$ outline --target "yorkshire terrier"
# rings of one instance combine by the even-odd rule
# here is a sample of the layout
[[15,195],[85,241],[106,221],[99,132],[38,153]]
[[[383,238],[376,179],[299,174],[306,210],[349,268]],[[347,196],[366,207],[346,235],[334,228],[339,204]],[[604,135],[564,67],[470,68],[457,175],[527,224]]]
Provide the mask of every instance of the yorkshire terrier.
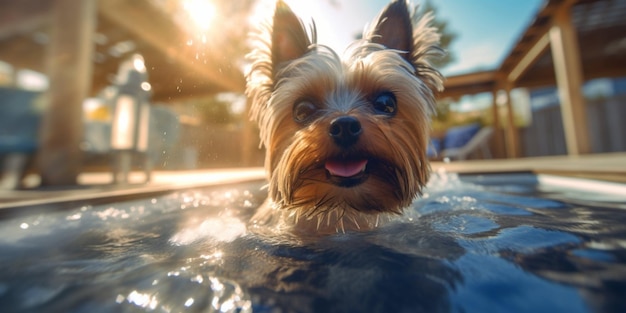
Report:
[[443,89],[443,77],[431,64],[431,58],[442,56],[437,30],[430,25],[431,14],[410,14],[406,0],[393,0],[364,31],[362,39],[353,42],[341,57],[329,47],[317,43],[315,24],[307,31],[302,22],[284,2],[278,0],[271,25],[260,32],[256,48],[250,55],[252,66],[247,78],[246,92],[251,101],[251,118],[258,123],[262,145],[266,148],[265,166],[269,182],[269,198],[252,219],[254,224],[283,226],[299,233],[334,233],[339,231],[371,229],[403,211],[421,192],[429,177],[429,164],[426,156],[430,126],[430,117],[434,110],[436,92]]

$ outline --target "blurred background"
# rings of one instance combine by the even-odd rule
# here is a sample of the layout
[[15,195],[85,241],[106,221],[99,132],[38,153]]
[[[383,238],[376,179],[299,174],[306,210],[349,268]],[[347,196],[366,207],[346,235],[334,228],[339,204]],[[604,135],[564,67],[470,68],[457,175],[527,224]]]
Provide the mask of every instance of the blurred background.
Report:
[[[209,168],[262,166],[264,151],[259,148],[258,129],[248,121],[245,89],[246,53],[250,52],[248,34],[270,15],[275,1],[249,0],[0,0],[0,164],[2,168],[1,189],[74,185],[81,172],[112,172],[112,182],[126,182],[129,170],[144,170],[148,181],[153,170],[191,170]],[[446,75],[446,90],[440,94],[432,128],[430,154],[432,160],[501,159],[556,155],[577,155],[626,151],[626,18],[626,0],[552,0],[498,1],[431,0],[420,2],[419,11],[436,13],[434,23],[442,33],[442,44],[449,54],[435,64]],[[389,1],[328,0],[318,1],[286,1],[306,24],[315,19],[319,41],[341,52],[350,41],[358,38],[364,27]]]

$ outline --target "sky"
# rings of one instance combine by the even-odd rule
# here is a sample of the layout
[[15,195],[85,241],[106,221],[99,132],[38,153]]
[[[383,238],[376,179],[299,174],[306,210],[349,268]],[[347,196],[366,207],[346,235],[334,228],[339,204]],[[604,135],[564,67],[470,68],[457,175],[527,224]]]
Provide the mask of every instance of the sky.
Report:
[[[512,48],[543,4],[545,0],[430,0],[437,9],[437,19],[448,21],[448,28],[457,35],[450,48],[457,60],[441,70],[446,76],[466,73],[478,70],[496,69]],[[307,25],[313,17],[318,31],[318,42],[333,47],[337,52],[342,52],[355,35],[361,33],[365,25],[373,20],[390,0],[321,0],[316,1],[298,0],[285,0]],[[419,4],[418,0],[413,0],[412,3]]]

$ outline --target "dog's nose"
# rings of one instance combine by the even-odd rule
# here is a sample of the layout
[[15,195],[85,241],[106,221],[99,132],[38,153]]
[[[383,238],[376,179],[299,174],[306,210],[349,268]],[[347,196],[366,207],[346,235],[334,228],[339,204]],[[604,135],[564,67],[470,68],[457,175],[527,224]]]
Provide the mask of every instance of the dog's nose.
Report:
[[332,137],[336,144],[342,147],[348,147],[355,143],[362,132],[363,131],[360,122],[355,117],[349,116],[341,116],[331,121],[330,125],[329,134]]

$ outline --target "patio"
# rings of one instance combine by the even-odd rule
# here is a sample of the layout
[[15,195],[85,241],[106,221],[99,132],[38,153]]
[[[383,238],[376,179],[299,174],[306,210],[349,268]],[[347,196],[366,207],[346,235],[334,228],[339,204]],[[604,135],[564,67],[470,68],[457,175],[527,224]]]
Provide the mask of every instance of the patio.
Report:
[[[148,183],[143,183],[144,173],[137,171],[130,174],[129,184],[111,184],[112,178],[111,173],[93,172],[80,173],[78,186],[58,188],[44,188],[24,190],[0,191],[0,215],[14,213],[23,208],[31,210],[48,210],[87,200],[92,203],[109,202],[114,199],[143,198],[154,195],[202,187],[239,183],[247,181],[266,179],[263,168],[238,168],[184,171],[157,171],[153,173],[153,179]],[[478,160],[447,163],[441,162],[431,162],[432,171],[438,173],[457,173],[462,175],[499,174],[524,172],[587,179],[593,181],[605,181],[619,183],[623,187],[626,182],[626,152],[597,155],[544,157],[502,160],[495,162],[491,160]]]
[[[80,121],[82,99],[95,93],[110,82],[111,75],[116,71],[120,58],[110,56],[110,50],[132,41],[134,47],[121,55],[139,52],[145,56],[154,93],[153,100],[165,103],[226,91],[242,92],[244,83],[240,67],[218,50],[189,45],[189,33],[169,12],[174,9],[172,0],[155,1],[145,0],[130,2],[118,0],[104,1],[81,1],[77,7],[73,1],[26,0],[0,4],[0,59],[21,68],[27,68],[47,73],[53,82],[50,89],[51,109],[43,124],[45,137],[40,139],[40,154],[43,161],[37,169],[47,186],[88,185],[106,185],[105,173],[96,173],[90,168],[82,168],[79,146],[82,128]],[[510,113],[506,129],[502,129],[497,102],[493,103],[494,133],[490,140],[491,154],[498,160],[446,163],[433,163],[433,170],[444,168],[449,171],[469,172],[518,171],[551,171],[621,181],[624,174],[623,153],[590,155],[592,142],[600,139],[589,136],[591,126],[585,117],[586,104],[579,87],[584,81],[600,77],[626,77],[626,56],[622,43],[626,29],[626,0],[546,0],[544,5],[510,51],[500,67],[494,70],[447,77],[445,91],[439,96],[452,98],[483,92],[492,92],[494,100],[502,92],[509,95],[513,88],[535,88],[541,86],[557,86],[559,91],[562,109],[560,113],[568,156],[521,159],[520,130],[515,128]],[[247,124],[242,132],[244,144],[238,145],[240,155],[251,155],[256,146],[254,128]],[[178,176],[156,171],[152,185]],[[61,58],[66,52],[77,56],[73,59]],[[504,106],[511,108],[510,95]]]

